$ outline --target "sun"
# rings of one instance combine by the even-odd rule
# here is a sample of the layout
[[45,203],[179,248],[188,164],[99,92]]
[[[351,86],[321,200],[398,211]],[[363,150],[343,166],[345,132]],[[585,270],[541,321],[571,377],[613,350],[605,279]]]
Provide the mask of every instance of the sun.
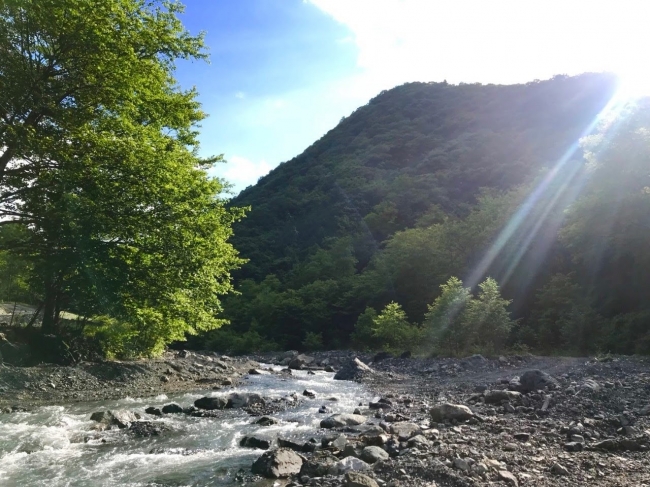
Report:
[[632,99],[646,97],[650,97],[650,67],[639,62],[639,65],[629,69],[619,69],[615,71],[619,79],[618,96],[623,99]]

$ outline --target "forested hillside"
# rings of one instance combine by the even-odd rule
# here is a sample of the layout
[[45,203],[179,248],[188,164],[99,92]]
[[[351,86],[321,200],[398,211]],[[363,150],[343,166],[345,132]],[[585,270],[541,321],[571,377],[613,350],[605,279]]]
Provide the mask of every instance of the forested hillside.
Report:
[[[296,158],[281,165],[233,200],[234,206],[251,206],[247,218],[235,225],[234,245],[249,262],[239,271],[235,284],[241,295],[226,298],[225,309],[231,325],[205,336],[213,348],[237,351],[278,347],[306,349],[352,346],[391,350],[418,348],[450,354],[516,345],[544,351],[650,351],[648,328],[650,252],[648,173],[647,105],[640,103],[621,113],[608,110],[617,82],[609,75],[587,74],[509,86],[413,82],[379,94]],[[619,121],[607,124],[607,117],[617,117]]]

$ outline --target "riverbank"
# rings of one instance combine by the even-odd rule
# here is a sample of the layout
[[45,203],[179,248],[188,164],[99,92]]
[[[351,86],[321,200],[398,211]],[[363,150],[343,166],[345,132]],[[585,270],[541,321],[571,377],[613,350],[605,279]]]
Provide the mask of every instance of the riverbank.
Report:
[[207,352],[166,352],[161,358],[135,361],[110,361],[94,363],[86,362],[68,366],[46,364],[30,367],[21,367],[6,365],[0,366],[0,409],[8,410],[84,401],[118,399],[126,397],[145,397],[233,385],[258,364],[246,358],[232,358]]
[[[394,358],[335,351],[304,356],[288,353],[232,358],[209,353],[171,352],[157,360],[77,365],[73,367],[0,367],[1,405],[33,408],[37,406],[129,397],[144,398],[140,407],[155,406],[153,396],[203,390],[227,393],[246,376],[249,388],[253,377],[277,377],[282,385],[300,395],[302,424],[317,424],[334,412],[356,416],[350,424],[338,424],[336,419],[324,428],[304,429],[316,447],[305,452],[303,443],[289,443],[289,448],[299,449],[299,470],[282,482],[289,485],[323,487],[345,485],[344,468],[358,469],[370,486],[379,485],[385,487],[523,485],[550,486],[581,485],[607,486],[650,485],[650,363],[646,357],[584,358],[516,356],[493,358],[440,359]],[[301,392],[312,369],[322,370],[315,377],[332,382],[332,371],[355,377],[374,398],[333,406],[322,393]],[[274,364],[275,374],[258,376],[259,361]],[[369,368],[357,363],[359,370],[350,375],[349,365],[358,356]],[[272,434],[268,438],[270,451],[284,444]],[[333,389],[347,387],[348,381],[333,381]],[[286,366],[303,370],[291,373]]]

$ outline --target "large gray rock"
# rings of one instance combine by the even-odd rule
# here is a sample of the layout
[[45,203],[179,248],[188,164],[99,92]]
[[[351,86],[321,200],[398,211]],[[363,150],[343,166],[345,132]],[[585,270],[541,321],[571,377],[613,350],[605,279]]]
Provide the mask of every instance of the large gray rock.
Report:
[[229,409],[234,408],[240,408],[249,407],[258,404],[264,404],[265,402],[263,398],[259,394],[253,393],[233,393],[228,396],[226,405],[225,407]]
[[335,428],[347,426],[356,426],[364,423],[367,419],[365,416],[356,414],[335,414],[321,421],[320,426],[322,428]]
[[370,465],[363,461],[357,458],[351,456],[345,458],[331,466],[327,472],[331,475],[342,475],[348,472],[366,471],[371,469]]
[[464,421],[473,417],[474,415],[468,407],[463,405],[457,405],[448,403],[444,403],[433,407],[430,411],[431,419],[435,422],[441,422],[448,420]]
[[374,370],[357,358],[355,358],[343,365],[343,367],[335,374],[334,379],[337,380],[358,380],[367,375],[374,373]]
[[516,391],[500,390],[493,390],[485,392],[485,402],[488,404],[499,404],[504,401],[513,402],[521,402],[521,393]]
[[304,462],[300,472],[300,476],[317,477],[321,477],[327,475],[330,469],[340,460],[328,451],[317,451],[305,462]]
[[227,405],[227,401],[220,397],[203,397],[194,401],[194,406],[199,409],[212,410],[224,409]]
[[252,466],[252,472],[256,474],[261,475],[267,478],[285,478],[300,472],[303,463],[303,459],[291,449],[281,448],[276,450],[272,450],[265,453],[254,462]]
[[240,444],[241,447],[250,448],[255,448],[259,449],[268,450],[271,446],[272,440],[253,435],[245,436],[241,439]]
[[90,419],[99,423],[106,427],[115,426],[121,429],[128,428],[130,424],[140,419],[138,415],[130,411],[124,410],[108,410],[104,411],[99,411],[92,414]]
[[550,375],[540,370],[532,370],[530,371],[526,371],[519,379],[519,384],[513,384],[512,388],[523,393],[533,392],[538,390],[542,390],[547,387],[550,389],[556,389],[560,386],[557,380]]
[[420,434],[422,431],[419,425],[409,422],[398,422],[390,425],[390,433],[398,436],[400,441],[405,441],[416,435]]
[[366,475],[362,474],[358,472],[347,472],[345,475],[345,487],[379,487],[376,481]]
[[386,460],[389,458],[389,454],[385,450],[378,446],[368,446],[363,449],[360,456],[361,460],[371,464],[375,463],[379,461]]
[[300,370],[304,367],[313,363],[314,362],[314,358],[310,356],[303,354],[299,354],[288,363],[288,367],[291,369]]
[[162,409],[162,413],[165,414],[178,414],[183,412],[183,408],[179,406],[180,405],[173,403],[169,403],[171,404],[164,405]]

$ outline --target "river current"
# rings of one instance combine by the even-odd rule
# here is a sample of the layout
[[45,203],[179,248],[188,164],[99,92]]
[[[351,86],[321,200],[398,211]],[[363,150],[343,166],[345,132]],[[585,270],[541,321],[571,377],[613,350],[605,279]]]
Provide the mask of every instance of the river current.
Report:
[[[357,405],[370,399],[369,392],[356,382],[333,381],[333,374],[324,372],[309,375],[302,371],[295,371],[292,379],[270,374],[248,376],[241,386],[223,391],[206,390],[176,395],[122,399],[117,401],[85,402],[37,408],[29,412],[0,415],[0,487],[161,487],[242,485],[239,473],[249,474],[251,463],[264,452],[238,446],[242,436],[254,433],[262,436],[304,440],[316,436],[320,421],[328,415],[318,414],[319,407],[324,404],[335,412],[352,412]],[[273,416],[282,421],[277,425],[262,427],[251,423],[254,418],[240,410],[230,410],[221,418],[199,418],[176,414],[154,417],[143,414],[147,406],[161,407],[173,401],[183,407],[191,405],[198,397],[226,395],[232,392],[255,392],[267,398],[278,398],[294,393],[301,394],[305,388],[316,392],[316,399],[303,398],[301,405]],[[159,436],[137,438],[125,430],[112,430],[100,433],[92,430],[91,413],[106,409],[126,409],[142,414],[144,419],[163,422],[169,430]],[[336,403],[326,400],[336,396]]]

